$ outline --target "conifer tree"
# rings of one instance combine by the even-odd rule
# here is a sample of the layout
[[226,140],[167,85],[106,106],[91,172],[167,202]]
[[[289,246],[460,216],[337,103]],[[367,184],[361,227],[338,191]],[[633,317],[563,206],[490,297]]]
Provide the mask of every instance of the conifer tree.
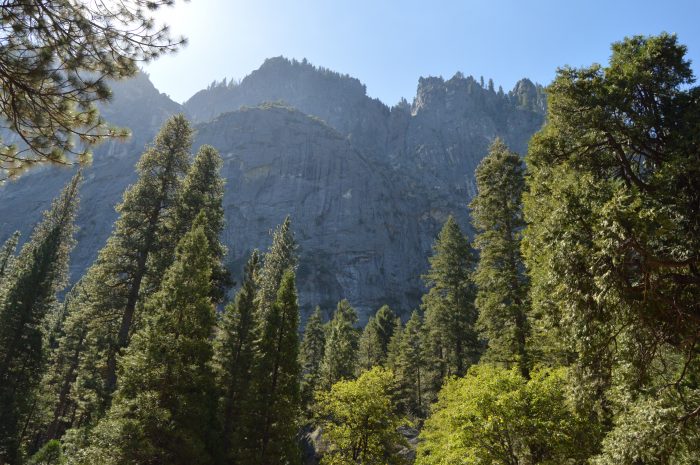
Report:
[[313,399],[313,394],[317,387],[320,379],[320,371],[321,365],[324,355],[326,334],[320,307],[318,305],[307,321],[299,354],[301,370],[301,385],[302,405],[306,407],[312,403]]
[[387,354],[386,367],[394,372],[398,369],[403,333],[404,329],[400,318],[396,318],[393,333],[387,349]]
[[468,241],[451,215],[443,227],[433,247],[434,255],[429,259],[431,267],[424,279],[430,290],[423,298],[423,308],[425,312],[426,351],[427,363],[430,368],[427,378],[426,387],[436,396],[444,378],[451,375],[463,375],[469,366],[478,360],[480,348],[474,328],[476,317],[474,306],[474,289],[470,276],[474,261],[473,253]]
[[527,312],[527,282],[520,250],[521,231],[525,225],[522,213],[522,195],[524,188],[524,168],[520,157],[509,150],[499,138],[492,143],[487,156],[481,162],[476,171],[477,194],[470,204],[472,221],[477,233],[473,244],[479,251],[479,260],[473,277],[478,290],[475,303],[479,313],[477,325],[480,335],[489,341],[484,357],[487,361],[504,364],[508,368],[513,364],[517,364],[522,375],[527,379],[529,371],[525,342],[528,333]]
[[20,236],[19,230],[17,231],[8,238],[0,249],[0,288],[2,287],[2,283],[5,282],[4,277],[5,276],[10,274],[15,260],[15,255]]
[[382,352],[380,332],[374,316],[371,316],[365,326],[359,339],[358,348],[358,374],[362,372],[370,369],[375,366],[380,366],[384,359],[384,353]]
[[72,318],[84,302],[85,295],[82,290],[83,280],[73,286],[65,298],[63,303],[65,320],[60,332],[57,336],[56,345],[49,358],[48,368],[43,377],[40,387],[41,396],[31,429],[31,438],[30,450],[34,450],[49,441],[60,438],[73,421],[73,417],[77,408],[76,400],[72,398],[72,386],[75,381],[88,328],[84,321]]
[[[170,237],[160,235],[164,223],[171,214],[181,180],[188,168],[192,133],[190,125],[182,115],[176,115],[166,122],[150,147],[144,152],[136,167],[139,178],[124,194],[123,201],[115,208],[120,215],[106,244],[99,253],[96,261],[85,274],[80,309],[72,314],[65,325],[80,331],[87,325],[87,333],[81,350],[80,361],[72,396],[78,404],[73,426],[88,426],[108,407],[117,380],[117,357],[127,346],[131,336],[142,319],[144,284],[151,255],[169,245]],[[149,288],[157,289],[158,285],[156,278],[149,280]]]
[[298,417],[300,413],[300,369],[298,360],[299,346],[298,334],[299,312],[294,273],[291,269],[287,269],[282,278],[276,300],[266,313],[262,314],[258,323],[256,349],[251,379],[251,394],[244,421],[246,430],[246,436],[242,448],[240,463],[264,465],[271,464],[299,464],[301,456],[296,436],[298,428]]
[[93,464],[156,463],[181,464],[206,464],[215,462],[215,389],[211,363],[213,352],[210,338],[215,324],[215,312],[210,296],[212,261],[205,230],[206,217],[202,214],[178,245],[174,262],[166,271],[161,289],[146,300],[147,322],[136,334],[119,363],[119,385],[110,409],[93,431],[89,448],[73,452],[76,463]]
[[358,319],[356,311],[352,308],[347,300],[341,300],[338,304],[333,317],[329,324],[323,360],[321,364],[321,382],[320,387],[327,390],[335,383],[343,379],[351,379],[355,372],[358,344],[358,332],[355,326]]
[[222,429],[222,448],[227,459],[235,462],[236,453],[241,447],[240,427],[244,403],[249,400],[250,379],[254,355],[254,345],[256,338],[256,313],[255,298],[257,290],[257,277],[260,265],[258,251],[254,249],[246,265],[243,283],[234,300],[226,306],[216,337],[214,348],[214,364],[219,395],[219,416]]
[[30,239],[22,248],[9,275],[4,277],[5,282],[3,294],[0,300],[0,463],[17,463],[18,457],[22,422],[32,409],[34,397],[33,391],[41,378],[45,363],[44,328],[45,319],[56,299],[56,294],[65,286],[67,279],[69,254],[74,242],[73,235],[75,230],[74,221],[78,205],[78,191],[82,176],[79,172],[69,182],[44,215],[42,221],[35,227]]
[[399,406],[406,412],[414,415],[421,416],[425,413],[424,390],[424,374],[425,366],[422,345],[422,324],[421,317],[415,310],[403,330],[398,346],[399,348],[394,370],[396,392]]
[[375,316],[375,321],[380,338],[381,348],[383,355],[383,361],[385,361],[388,350],[388,346],[391,340],[396,324],[396,319],[397,317],[393,310],[387,305],[383,305],[377,312]]
[[288,269],[295,269],[297,264],[297,258],[295,254],[296,245],[291,228],[291,219],[288,215],[282,224],[277,227],[273,234],[272,244],[264,257],[264,262],[259,275],[259,289],[256,301],[260,311],[263,316],[267,313],[275,302],[282,277]]
[[231,283],[230,275],[223,265],[222,261],[227,249],[220,241],[220,235],[225,225],[223,205],[224,181],[220,175],[222,160],[217,150],[209,145],[203,145],[198,151],[190,168],[182,182],[172,209],[161,223],[158,235],[169,239],[160,250],[150,256],[151,260],[148,267],[149,280],[157,284],[165,269],[173,262],[175,244],[187,233],[199,212],[204,212],[208,220],[205,228],[211,251],[216,263],[213,274],[215,296],[217,300],[222,300],[226,289]]

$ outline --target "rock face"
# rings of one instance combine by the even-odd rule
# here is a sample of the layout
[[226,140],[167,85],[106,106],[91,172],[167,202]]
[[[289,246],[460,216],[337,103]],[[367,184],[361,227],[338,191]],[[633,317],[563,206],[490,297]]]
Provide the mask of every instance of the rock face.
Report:
[[[300,249],[301,260],[298,275],[300,302],[306,313],[318,303],[330,313],[339,299],[346,298],[357,308],[363,320],[385,302],[404,314],[419,305],[422,288],[420,277],[426,270],[431,244],[447,216],[452,213],[468,231],[467,204],[474,193],[474,170],[493,138],[501,137],[516,151],[524,152],[528,139],[543,123],[544,101],[542,89],[525,79],[507,94],[482,87],[472,78],[458,74],[446,81],[441,78],[421,78],[413,104],[403,101],[391,108],[366,96],[365,87],[354,78],[282,58],[273,58],[238,84],[219,83],[194,95],[182,108],[158,92],[144,75],[116,85],[114,102],[103,111],[111,122],[132,128],[133,138],[127,144],[111,143],[98,149],[82,190],[79,243],[73,255],[72,276],[74,280],[89,266],[111,230],[116,215],[113,208],[125,187],[134,180],[133,165],[168,115],[182,111],[198,123],[194,150],[204,142],[218,148],[224,159],[226,228],[224,239],[229,248],[228,265],[237,277],[251,249],[265,249],[269,243],[268,231],[290,214]],[[26,235],[72,172],[45,166],[0,189],[0,241],[19,228]]]

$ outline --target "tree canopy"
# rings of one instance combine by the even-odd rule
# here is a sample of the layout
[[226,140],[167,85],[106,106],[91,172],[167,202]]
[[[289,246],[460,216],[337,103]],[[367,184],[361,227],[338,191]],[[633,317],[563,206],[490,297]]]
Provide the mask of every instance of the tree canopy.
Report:
[[69,163],[71,154],[82,159],[89,155],[89,147],[105,139],[127,135],[126,131],[110,127],[100,116],[94,103],[110,99],[108,81],[133,76],[138,70],[138,64],[175,50],[184,42],[184,38],[173,38],[166,26],[156,25],[152,13],[160,7],[173,4],[175,0],[111,0],[95,2],[28,0],[7,0],[0,5],[0,126],[15,134],[19,143],[0,142],[0,180],[15,175],[32,164],[49,161],[60,163]]

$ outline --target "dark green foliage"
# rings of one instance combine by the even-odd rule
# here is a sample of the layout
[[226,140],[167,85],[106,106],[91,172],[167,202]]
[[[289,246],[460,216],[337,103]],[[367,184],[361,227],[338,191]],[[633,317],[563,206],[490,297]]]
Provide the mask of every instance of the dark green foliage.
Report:
[[383,305],[377,312],[375,315],[375,322],[379,335],[381,345],[381,349],[385,358],[388,351],[388,346],[391,340],[396,324],[396,319],[397,317],[393,310],[387,305]]
[[301,384],[302,405],[306,407],[310,405],[313,401],[314,392],[319,385],[321,364],[324,357],[325,343],[326,336],[321,309],[317,306],[312,314],[307,321],[300,349],[299,357],[302,377]]
[[253,363],[251,393],[245,420],[245,439],[241,445],[241,463],[265,465],[270,464],[298,464],[301,457],[297,439],[299,416],[301,412],[300,385],[300,368],[298,360],[299,346],[298,333],[299,315],[294,272],[289,268],[282,276],[276,300],[265,314],[261,314],[258,322],[255,358]]
[[14,146],[0,145],[0,179],[17,174],[21,170],[41,161],[67,162],[67,154],[87,155],[90,146],[108,137],[122,136],[126,133],[107,126],[100,116],[94,104],[108,100],[111,94],[106,82],[137,74],[139,64],[176,49],[183,39],[172,41],[166,26],[154,27],[152,12],[161,6],[171,4],[172,0],[132,0],[124,2],[77,2],[62,0],[48,2],[41,0],[10,0],[2,3],[2,20],[0,24],[0,68],[2,72],[3,91],[0,95],[0,113],[3,127],[15,132],[28,147],[20,151]]
[[256,337],[256,313],[255,298],[257,290],[257,281],[260,263],[258,251],[254,250],[246,265],[243,283],[234,300],[226,306],[218,329],[214,346],[214,363],[217,386],[219,390],[219,416],[222,429],[222,448],[232,461],[244,440],[240,436],[241,419],[244,413],[243,408],[250,395],[250,384]]
[[190,168],[182,182],[172,209],[161,223],[161,229],[157,234],[170,240],[155,254],[151,255],[148,270],[149,280],[157,284],[164,271],[173,259],[175,245],[187,232],[200,212],[205,212],[207,219],[205,229],[213,258],[217,264],[213,271],[215,297],[217,301],[223,299],[226,289],[232,283],[229,273],[223,266],[222,261],[227,249],[221,242],[219,237],[225,225],[223,206],[224,182],[220,175],[222,161],[218,152],[210,145],[203,145],[198,151]]
[[403,327],[401,319],[397,317],[395,321],[393,333],[387,348],[387,354],[386,367],[394,372],[397,370],[401,351],[401,346],[404,328]]
[[28,242],[23,246],[9,275],[5,277],[0,298],[0,420],[0,462],[17,462],[22,431],[21,423],[30,412],[34,404],[34,389],[41,379],[46,353],[44,329],[46,316],[56,301],[56,294],[65,286],[67,278],[69,254],[73,245],[74,221],[78,205],[78,189],[82,176],[78,172],[67,185],[35,228]]
[[88,448],[73,452],[72,461],[85,464],[164,463],[173,464],[214,463],[215,449],[215,387],[211,364],[213,352],[211,338],[215,323],[215,311],[210,297],[212,258],[202,220],[198,220],[178,245],[175,260],[164,276],[161,289],[146,300],[145,307],[148,317],[145,324],[136,334],[119,363],[119,384],[109,411],[93,431]]
[[259,276],[259,289],[257,301],[260,310],[263,315],[268,312],[275,301],[282,277],[287,270],[296,268],[297,263],[296,250],[296,245],[291,228],[291,218],[288,216],[281,225],[277,227],[273,234],[272,244],[264,258],[264,263]]
[[488,340],[488,346],[484,356],[486,361],[503,364],[508,367],[516,363],[524,377],[528,377],[529,365],[525,344],[528,333],[527,311],[528,307],[527,296],[528,286],[520,250],[520,235],[525,225],[522,214],[522,195],[524,188],[524,168],[520,157],[509,150],[499,138],[492,143],[487,156],[481,162],[476,171],[477,194],[470,204],[472,222],[477,233],[473,244],[480,254],[473,280],[478,289],[475,303],[478,313],[477,328],[481,336]]
[[659,463],[696,463],[700,411],[697,340],[700,333],[700,213],[700,104],[685,46],[679,45],[675,36],[663,34],[651,37],[633,36],[613,45],[609,64],[579,69],[561,68],[549,90],[548,124],[532,140],[527,158],[529,173],[525,209],[528,226],[523,247],[532,280],[532,303],[547,319],[543,332],[558,335],[573,356],[574,392],[581,408],[608,431],[598,463],[611,464]]
[[429,292],[423,296],[423,307],[425,314],[425,340],[426,362],[429,368],[426,381],[426,389],[436,395],[445,377],[453,375],[463,376],[469,366],[479,360],[480,348],[474,328],[476,317],[474,302],[475,291],[470,276],[475,261],[471,247],[454,218],[450,216],[445,223],[433,247],[434,252],[430,259],[430,270],[424,277],[426,283],[430,288]]
[[352,308],[347,300],[343,300],[338,303],[333,319],[329,321],[323,360],[321,364],[321,376],[320,387],[326,391],[335,383],[343,379],[349,379],[353,378],[357,361],[358,339],[358,331],[355,327],[358,319],[356,311]]
[[395,380],[395,395],[399,409],[408,414],[416,416],[423,416],[426,412],[425,385],[425,374],[426,368],[422,343],[423,336],[421,316],[415,310],[402,332],[398,345],[398,353],[393,362],[393,369]]
[[153,145],[146,150],[137,164],[138,181],[126,191],[122,203],[116,207],[120,215],[115,224],[114,231],[94,263],[86,273],[81,288],[80,309],[69,316],[73,321],[66,321],[66,326],[82,331],[87,324],[87,333],[81,352],[78,372],[72,396],[79,405],[72,426],[90,425],[108,406],[117,378],[117,356],[128,344],[131,336],[141,324],[144,290],[156,291],[162,275],[152,276],[145,282],[150,256],[164,248],[170,248],[170,237],[160,235],[176,201],[180,181],[188,169],[192,130],[184,117],[180,114],[169,119],[158,134]]
[[359,339],[357,356],[358,372],[366,371],[375,366],[380,366],[384,362],[385,356],[382,350],[382,342],[380,332],[374,316],[371,316],[365,326]]
[[20,236],[19,230],[12,234],[13,235],[8,238],[0,249],[0,289],[5,281],[3,276],[10,275],[15,259],[15,255]]
[[65,464],[66,460],[63,454],[60,442],[57,440],[52,440],[47,443],[28,460],[27,465],[60,465]]

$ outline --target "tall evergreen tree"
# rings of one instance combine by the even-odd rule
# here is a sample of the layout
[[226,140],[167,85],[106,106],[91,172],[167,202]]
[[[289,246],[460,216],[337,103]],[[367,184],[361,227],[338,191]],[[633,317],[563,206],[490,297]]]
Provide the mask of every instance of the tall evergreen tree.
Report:
[[294,273],[291,269],[287,269],[282,278],[276,300],[266,313],[262,314],[257,327],[258,336],[251,380],[251,394],[245,417],[246,436],[241,455],[241,463],[265,465],[270,464],[298,464],[301,457],[297,439],[298,419],[301,410],[300,393],[300,368],[298,360],[299,346],[298,334],[299,312]]
[[429,259],[431,268],[424,279],[430,290],[423,298],[423,308],[425,312],[426,351],[427,363],[430,368],[426,382],[426,388],[436,395],[445,377],[452,375],[462,376],[469,366],[478,360],[480,348],[474,326],[476,319],[474,304],[474,288],[470,277],[474,262],[474,255],[467,239],[451,215],[443,227],[433,247],[434,253]]
[[375,315],[375,321],[380,339],[381,348],[385,361],[388,350],[388,346],[391,340],[396,324],[396,319],[397,317],[393,310],[387,305],[382,305]]
[[390,370],[395,373],[398,369],[399,360],[401,353],[401,347],[404,328],[401,319],[396,317],[393,333],[387,349],[387,359],[385,365]]
[[215,324],[215,313],[211,298],[211,272],[213,262],[206,237],[205,216],[200,215],[192,228],[178,244],[175,261],[166,272],[161,289],[146,300],[147,321],[136,334],[120,361],[120,382],[110,409],[94,430],[88,448],[73,452],[73,461],[86,464],[163,463],[173,464],[213,463],[215,452],[215,389],[211,363],[213,352],[210,338]]
[[223,299],[226,289],[231,283],[230,275],[223,265],[222,261],[227,249],[221,242],[220,235],[225,225],[223,205],[224,181],[220,174],[222,160],[217,150],[208,145],[203,145],[199,149],[189,170],[184,178],[178,191],[172,210],[160,224],[159,236],[167,237],[171,240],[150,256],[148,267],[148,280],[157,284],[165,269],[172,263],[175,245],[187,232],[200,212],[204,212],[208,220],[205,228],[211,251],[216,263],[213,274],[215,297],[218,301]]
[[251,373],[253,363],[256,337],[256,313],[255,298],[257,290],[257,279],[260,265],[258,251],[254,249],[246,265],[243,283],[234,300],[226,306],[216,336],[214,348],[214,363],[217,385],[219,392],[219,416],[222,429],[222,448],[228,461],[236,462],[236,453],[242,448],[241,426],[243,404],[249,400]]
[[347,300],[343,300],[338,303],[337,308],[332,319],[329,323],[323,359],[321,366],[321,380],[320,387],[327,390],[335,383],[343,379],[351,379],[354,375],[357,358],[358,340],[358,331],[355,327],[358,320],[356,311],[352,308]]
[[[81,331],[87,325],[87,333],[82,349],[76,383],[71,389],[79,407],[75,414],[74,426],[90,425],[108,406],[117,380],[117,357],[128,344],[131,336],[142,319],[144,284],[151,255],[169,246],[170,237],[160,234],[172,213],[181,179],[188,169],[192,132],[190,125],[182,115],[176,115],[166,122],[150,147],[143,154],[136,167],[139,178],[125,193],[122,201],[116,208],[120,215],[114,226],[114,230],[95,262],[85,274],[80,309],[69,316],[76,321],[66,321],[66,326]],[[156,290],[162,275],[149,280],[149,287]]]
[[525,379],[529,376],[529,366],[526,348],[526,339],[528,332],[527,312],[528,308],[527,296],[528,286],[520,250],[521,232],[525,225],[522,212],[522,195],[524,188],[524,168],[520,157],[509,150],[499,138],[492,143],[487,155],[478,166],[476,172],[477,194],[470,204],[472,222],[477,233],[473,244],[480,254],[474,277],[477,293],[475,304],[479,313],[477,325],[480,335],[489,341],[484,357],[487,361],[504,364],[507,368],[516,363]]
[[0,288],[2,288],[2,283],[5,282],[4,277],[5,276],[10,274],[15,260],[15,255],[20,236],[19,230],[17,231],[8,238],[0,249]]
[[424,396],[424,374],[425,366],[422,345],[422,323],[421,318],[417,311],[414,311],[403,330],[398,346],[398,354],[396,358],[394,372],[396,396],[400,407],[407,413],[418,416],[423,416],[426,412]]
[[273,234],[272,243],[268,251],[264,257],[264,262],[259,275],[259,291],[256,299],[259,309],[263,316],[270,310],[276,299],[282,277],[288,269],[295,269],[297,264],[296,249],[296,245],[291,228],[291,219],[288,215],[282,224],[277,227]]
[[317,387],[320,379],[320,371],[321,365],[324,355],[326,334],[321,310],[318,305],[307,321],[300,349],[299,356],[302,376],[301,381],[302,405],[306,407],[312,403],[313,399],[313,394]]
[[5,282],[3,294],[0,298],[0,420],[0,463],[14,463],[18,461],[19,445],[21,441],[21,423],[33,407],[34,399],[33,390],[41,378],[45,363],[44,325],[47,314],[56,300],[56,294],[65,286],[67,279],[69,254],[74,242],[73,235],[75,230],[74,221],[78,205],[78,191],[82,176],[79,172],[70,181],[35,228],[29,241],[23,246],[9,275],[4,278]]
[[357,361],[358,359],[358,374],[362,372],[370,369],[375,366],[380,366],[384,360],[384,354],[382,350],[382,342],[380,332],[374,316],[371,316],[365,326],[359,339]]

